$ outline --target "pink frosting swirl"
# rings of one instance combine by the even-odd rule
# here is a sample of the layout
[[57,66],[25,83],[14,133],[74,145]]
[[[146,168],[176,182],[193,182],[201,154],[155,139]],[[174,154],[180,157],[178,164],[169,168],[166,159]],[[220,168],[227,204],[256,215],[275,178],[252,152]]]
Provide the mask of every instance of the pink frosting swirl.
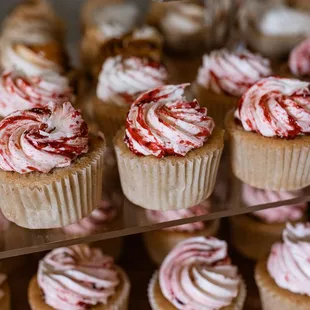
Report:
[[232,301],[238,294],[241,280],[238,274],[237,267],[232,265],[228,256],[226,242],[212,237],[207,238],[203,237],[190,238],[178,244],[167,256],[161,266],[159,274],[160,287],[162,292],[166,299],[172,303],[178,310],[212,310],[221,308],[230,305]]
[[69,234],[90,234],[98,230],[102,229],[103,226],[113,221],[117,214],[117,210],[110,202],[106,200],[101,200],[99,207],[94,210],[88,217],[83,218],[80,222],[69,225],[64,227],[64,231]]
[[294,293],[310,296],[310,260],[309,262],[310,254],[310,223],[300,223],[293,226],[292,224],[288,223],[285,230],[283,232],[283,243],[277,243],[273,245],[267,264],[267,268],[270,275],[279,287],[286,289]]
[[37,279],[39,285],[43,292],[45,303],[55,309],[64,310],[85,310],[98,304],[108,304],[109,298],[113,295],[120,280],[112,258],[102,254],[100,249],[91,248],[86,245],[77,245],[66,248],[59,248],[54,250],[49,253],[40,261],[39,266]]
[[[186,209],[174,210],[166,211],[146,210],[146,216],[150,222],[155,223],[167,222],[175,220],[189,218],[204,215],[209,213],[210,209],[210,202],[207,200],[200,204]],[[192,232],[204,230],[207,224],[203,221],[194,222],[172,227],[166,228],[164,230],[169,230],[181,232]]]
[[214,128],[214,124],[213,119],[207,116],[207,109],[200,107],[197,100],[189,101],[184,96],[184,88],[190,84],[182,84],[178,85],[167,85],[153,89],[139,96],[131,107],[127,117],[125,142],[131,151],[137,155],[152,155],[160,158],[164,156],[171,155],[185,156],[191,150],[201,147],[211,134]]
[[230,95],[238,97],[242,95],[247,89],[260,79],[271,75],[270,61],[256,54],[253,54],[248,51],[230,52],[225,49],[212,51],[210,54],[203,56],[203,63],[198,72],[197,82],[202,86],[218,94],[224,93]]
[[69,102],[59,105],[51,102],[44,108],[35,108],[31,110],[17,111],[8,116],[0,122],[0,169],[7,171],[14,171],[22,174],[34,171],[38,171],[46,173],[57,167],[64,167],[69,166],[74,159],[81,154],[88,152],[88,129],[79,111],[75,110]]
[[3,290],[1,290],[1,286],[6,282],[7,278],[7,276],[1,273],[0,274],[0,299],[4,297],[4,293],[5,294]]
[[297,45],[291,52],[289,58],[289,67],[292,73],[297,76],[309,76],[310,74],[310,38],[309,38]]
[[240,120],[244,130],[256,132],[264,136],[269,137],[293,138],[298,135],[305,134],[310,132],[310,112],[309,108],[310,102],[310,84],[299,80],[274,77],[270,77],[261,80],[252,86],[249,90],[245,92],[239,102],[238,107],[235,112],[236,119]]
[[[294,191],[271,191],[259,189],[243,183],[242,192],[243,200],[245,204],[249,206],[265,204],[280,201],[293,199],[300,196],[300,191],[292,192]],[[270,224],[275,223],[284,223],[288,221],[297,221],[301,219],[306,212],[307,204],[305,203],[298,203],[291,205],[287,205],[275,208],[272,208],[254,212],[252,214],[265,222]]]
[[56,75],[45,75],[41,77],[27,77],[21,73],[16,71],[14,72],[4,72],[0,79],[0,115],[5,116],[17,110],[25,110],[37,107],[46,107],[50,101],[60,104],[67,101],[72,101],[73,97],[72,91],[69,86],[69,82],[67,78]]
[[132,103],[141,93],[153,88],[163,85],[166,83],[168,76],[166,68],[162,65],[151,60],[136,57],[124,58],[121,56],[109,57],[104,63],[101,71],[99,75],[99,79],[97,87],[97,97],[104,102],[106,102],[118,105],[125,106]]

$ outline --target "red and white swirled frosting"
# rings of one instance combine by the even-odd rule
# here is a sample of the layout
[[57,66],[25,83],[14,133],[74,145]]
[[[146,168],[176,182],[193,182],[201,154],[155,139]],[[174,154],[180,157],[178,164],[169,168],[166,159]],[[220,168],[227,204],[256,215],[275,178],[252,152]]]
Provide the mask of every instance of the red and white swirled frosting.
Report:
[[107,304],[110,298],[115,292],[120,280],[112,258],[103,254],[100,249],[92,248],[86,245],[78,245],[66,248],[59,248],[52,251],[48,254],[40,261],[37,278],[39,286],[43,291],[45,303],[55,309],[62,310],[85,310],[98,304]]
[[[210,202],[207,200],[200,204],[186,209],[175,210],[165,211],[150,210],[146,210],[146,215],[147,219],[154,223],[159,223],[188,218],[204,215],[209,213],[210,209]],[[200,231],[206,228],[206,223],[203,221],[198,221],[196,222],[188,223],[181,225],[167,228],[164,230],[168,230],[180,232],[191,232]]]
[[168,85],[156,88],[144,93],[138,97],[131,107],[127,117],[125,142],[131,151],[137,155],[152,155],[160,158],[164,156],[171,155],[185,156],[191,150],[201,147],[211,134],[214,128],[214,122],[211,118],[207,116],[207,109],[200,107],[197,100],[190,101],[185,98],[184,93],[184,89],[190,84],[182,84],[178,85]]
[[107,59],[104,63],[101,71],[99,75],[99,79],[97,87],[97,97],[104,102],[122,106],[127,106],[133,103],[137,96],[148,90],[165,84],[167,80],[168,76],[166,68],[161,64],[148,59],[144,59],[136,57],[123,58],[122,56],[115,56]]
[[286,289],[294,293],[306,295],[310,296],[310,260],[309,262],[310,254],[310,223],[299,223],[295,225],[288,223],[285,230],[283,232],[283,243],[277,243],[273,245],[271,251],[267,264],[267,268],[270,275],[279,287]]
[[[246,205],[250,206],[270,203],[280,201],[288,200],[296,198],[300,196],[300,191],[271,191],[259,189],[243,183],[242,192],[243,200]],[[258,211],[251,213],[263,221],[270,224],[275,223],[284,223],[288,221],[297,221],[301,219],[304,215],[306,211],[307,207],[307,203],[298,203],[289,205]]]
[[297,76],[310,76],[310,39],[306,39],[306,40],[302,42],[293,49],[290,54],[289,59],[289,67],[292,73]]
[[46,173],[57,167],[65,167],[70,165],[73,160],[83,153],[87,153],[88,149],[88,129],[79,111],[75,110],[69,102],[64,103],[60,105],[51,102],[44,108],[36,108],[29,110],[14,112],[5,118],[0,123],[0,169],[7,171],[14,171],[22,174],[34,171],[38,171]]
[[83,218],[80,222],[69,225],[63,228],[66,233],[71,234],[89,234],[94,232],[103,228],[105,224],[112,222],[115,218],[117,214],[117,209],[110,202],[106,200],[101,200],[99,207],[94,210],[88,217]]
[[298,135],[310,133],[310,84],[296,79],[292,79],[275,77],[270,77],[261,80],[252,86],[242,97],[235,112],[235,118],[239,120],[246,131],[251,131],[259,133],[264,136],[269,137],[294,138]]
[[3,296],[4,298],[4,292],[5,291],[1,290],[1,286],[4,284],[7,279],[6,275],[5,275],[1,273],[0,274],[0,300]]
[[190,238],[178,244],[168,255],[163,262],[160,269],[159,276],[160,287],[162,292],[166,299],[172,303],[178,310],[212,310],[221,308],[230,305],[235,297],[238,295],[241,279],[238,273],[237,267],[232,265],[228,256],[226,242],[212,237],[197,237]]
[[53,75],[46,75],[39,77],[28,77],[20,72],[15,71],[13,72],[5,72],[1,75],[0,82],[0,116],[5,116],[17,110],[25,110],[37,107],[46,107],[50,101],[61,104],[67,101],[72,101],[74,99],[71,88],[69,86],[69,82],[67,78],[52,74]]
[[203,56],[203,64],[198,71],[197,82],[200,85],[218,94],[225,94],[239,97],[251,86],[260,79],[271,75],[272,73],[269,60],[245,50],[240,52],[230,52],[225,49],[212,51],[210,54]]

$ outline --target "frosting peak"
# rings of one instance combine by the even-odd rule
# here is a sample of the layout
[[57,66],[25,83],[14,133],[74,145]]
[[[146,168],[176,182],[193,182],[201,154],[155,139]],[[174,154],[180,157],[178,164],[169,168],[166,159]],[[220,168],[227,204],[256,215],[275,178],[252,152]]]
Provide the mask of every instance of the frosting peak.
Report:
[[215,126],[212,118],[207,116],[207,109],[200,107],[197,100],[190,101],[185,98],[184,93],[184,89],[190,84],[181,84],[179,85],[168,85],[159,87],[148,91],[138,97],[131,107],[127,117],[125,142],[132,152],[138,155],[152,155],[160,158],[164,156],[172,155],[185,156],[189,151],[201,147],[211,134]]
[[250,53],[249,51],[231,52],[225,49],[212,51],[210,54],[203,56],[203,64],[198,72],[197,82],[202,86],[209,89],[218,94],[224,93],[238,97],[242,95],[249,87],[262,78],[268,76],[272,73],[269,60],[256,54]]
[[[188,218],[207,214],[210,210],[210,202],[207,200],[200,204],[186,209],[174,210],[166,211],[146,210],[146,215],[149,220],[154,223],[158,223],[175,220]],[[170,230],[182,232],[189,232],[200,231],[205,229],[206,225],[204,221],[199,221],[185,224],[177,226],[166,228],[166,230]]]
[[45,303],[55,309],[78,310],[85,310],[98,304],[107,304],[109,298],[113,295],[120,280],[112,258],[103,254],[100,249],[91,248],[86,245],[71,246],[73,247],[55,249],[46,255],[39,263],[38,276],[38,283],[44,294]]
[[213,310],[222,308],[231,304],[233,299],[238,295],[240,280],[237,268],[231,264],[228,255],[226,242],[212,237],[207,238],[203,237],[190,238],[178,244],[168,255],[163,262],[160,269],[159,276],[160,287],[162,292],[166,299],[172,303],[178,310],[190,310],[194,309],[209,310]]
[[244,130],[256,132],[264,136],[269,137],[293,138],[298,135],[305,134],[310,132],[310,84],[296,79],[281,78],[275,77],[271,77],[260,80],[245,92],[239,102],[238,107],[235,112],[236,119],[240,120]]
[[44,108],[36,108],[29,110],[14,112],[0,122],[0,169],[7,171],[14,171],[22,174],[37,171],[47,173],[54,168],[59,167],[65,167],[70,165],[72,161],[82,154],[88,152],[88,131],[87,126],[81,116],[80,112],[74,109],[69,102],[58,104],[51,102]]
[[47,74],[41,77],[28,77],[20,72],[14,71],[12,72],[4,72],[0,78],[0,115],[5,116],[17,110],[25,110],[37,107],[38,108],[47,106],[50,101],[60,104],[67,101],[72,101],[73,97],[72,91],[69,85],[68,79],[54,74]]
[[310,244],[310,223],[301,223],[294,225],[288,223],[285,230],[283,232],[283,243],[277,243],[273,245],[267,264],[267,268],[270,275],[279,287],[286,289],[294,293],[306,295],[310,296],[310,274],[309,270]]
[[310,76],[310,39],[306,39],[306,40],[302,42],[293,49],[290,54],[289,59],[289,67],[292,73],[297,76]]
[[123,106],[127,106],[133,103],[134,100],[143,92],[148,90],[165,84],[168,77],[167,72],[165,67],[159,63],[143,58],[133,57],[125,58],[121,56],[109,57],[104,63],[101,70],[97,87],[97,97],[104,102],[110,103]]
[[[279,201],[288,200],[295,198],[300,196],[300,191],[292,192],[294,191],[272,191],[259,189],[243,183],[242,190],[243,201],[249,206],[256,205],[265,204]],[[284,223],[288,221],[297,221],[301,219],[306,212],[307,204],[305,203],[296,203],[296,204],[267,209],[259,211],[253,212],[253,215],[267,223]]]

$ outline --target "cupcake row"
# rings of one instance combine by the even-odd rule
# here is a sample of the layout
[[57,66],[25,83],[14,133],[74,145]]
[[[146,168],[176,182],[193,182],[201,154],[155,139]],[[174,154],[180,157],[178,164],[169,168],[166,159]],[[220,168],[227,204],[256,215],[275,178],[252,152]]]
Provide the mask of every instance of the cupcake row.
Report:
[[[247,293],[247,286],[236,263],[231,260],[227,243],[214,237],[192,237],[180,242],[167,253],[159,268],[149,280],[149,284],[139,296],[148,295],[149,304],[153,310],[164,309],[243,309]],[[105,254],[98,248],[92,248],[86,245],[77,245],[70,247],[54,249],[39,261],[37,273],[32,278],[28,287],[28,300],[31,309],[70,309],[74,310],[95,309],[128,309],[128,302],[130,298],[130,280],[125,270],[115,264],[113,258]],[[255,270],[255,280],[259,290],[263,310],[274,309],[300,309],[308,309],[310,302],[309,298],[307,266],[307,252],[309,245],[309,223],[298,223],[294,225],[289,222],[283,232],[282,240],[273,244],[269,253],[257,262]],[[5,275],[1,274],[0,281],[0,304],[4,310],[10,309],[10,292]]]

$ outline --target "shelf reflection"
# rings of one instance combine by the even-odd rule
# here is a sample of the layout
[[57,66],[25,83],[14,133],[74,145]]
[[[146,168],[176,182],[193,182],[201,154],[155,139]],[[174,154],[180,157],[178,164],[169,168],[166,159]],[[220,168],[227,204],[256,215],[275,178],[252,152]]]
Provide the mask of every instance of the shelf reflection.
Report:
[[[88,219],[84,219],[81,223],[72,225],[69,227],[59,229],[39,230],[30,230],[19,227],[12,223],[8,224],[6,220],[0,217],[0,259],[8,257],[46,250],[57,247],[70,245],[85,242],[92,242],[132,234],[184,224],[196,221],[204,221],[246,213],[252,212],[268,208],[301,203],[310,200],[310,189],[308,188],[293,195],[283,195],[283,192],[273,196],[277,198],[270,201],[249,199],[245,202],[244,195],[244,185],[232,176],[225,155],[219,169],[217,183],[213,194],[209,199],[210,207],[202,209],[186,218],[174,218],[170,216],[164,219],[160,216],[158,222],[152,217],[146,216],[146,210],[131,203],[124,197],[119,186],[114,185],[113,189],[109,185],[109,190],[106,194],[102,205],[101,206],[111,218],[107,220],[104,216],[102,210],[96,210]],[[275,201],[279,198],[284,200],[279,201]]]

